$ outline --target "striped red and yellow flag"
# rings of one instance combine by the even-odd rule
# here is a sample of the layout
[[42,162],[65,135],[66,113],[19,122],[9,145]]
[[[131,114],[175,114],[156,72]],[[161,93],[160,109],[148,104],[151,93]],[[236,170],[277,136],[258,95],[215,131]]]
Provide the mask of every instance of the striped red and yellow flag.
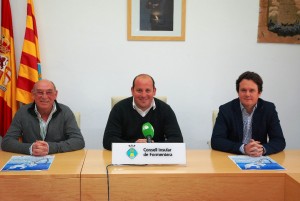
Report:
[[33,101],[31,94],[31,91],[33,87],[34,83],[41,79],[41,74],[40,57],[39,52],[38,37],[36,23],[34,10],[34,6],[32,0],[27,0],[27,13],[26,28],[23,47],[22,52],[19,70],[17,84],[17,90],[16,92],[17,100],[22,103],[27,104]]
[[9,0],[2,0],[1,9],[2,7],[1,16],[1,28],[0,51],[0,135],[3,136],[5,135],[18,108],[18,104],[16,100],[16,68],[14,44],[13,33],[12,18],[10,4]]

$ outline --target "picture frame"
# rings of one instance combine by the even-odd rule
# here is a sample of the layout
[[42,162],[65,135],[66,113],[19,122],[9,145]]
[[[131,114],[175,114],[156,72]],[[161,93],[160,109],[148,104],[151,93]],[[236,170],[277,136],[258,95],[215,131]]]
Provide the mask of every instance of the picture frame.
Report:
[[127,40],[132,41],[185,41],[185,31],[186,9],[186,0],[127,0]]
[[300,12],[300,9],[298,8],[291,2],[281,5],[276,1],[260,0],[260,4],[258,29],[257,42],[260,43],[283,43],[296,44],[300,44],[300,17],[297,12]]

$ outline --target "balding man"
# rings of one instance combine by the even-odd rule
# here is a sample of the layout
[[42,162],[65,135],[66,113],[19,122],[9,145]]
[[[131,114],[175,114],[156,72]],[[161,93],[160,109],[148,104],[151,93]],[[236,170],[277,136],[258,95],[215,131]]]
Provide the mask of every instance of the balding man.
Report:
[[103,141],[103,147],[108,150],[112,150],[112,143],[117,142],[127,142],[146,143],[147,141],[142,132],[142,125],[148,121],[153,127],[155,132],[155,136],[151,139],[155,142],[183,142],[183,137],[174,112],[168,104],[158,99],[154,98],[156,91],[154,79],[150,75],[144,74],[140,74],[134,78],[131,89],[132,97],[127,98],[117,103],[111,110],[104,134]]
[[85,145],[84,139],[78,126],[74,115],[70,108],[67,106],[57,102],[56,100],[58,92],[53,82],[46,80],[41,80],[36,82],[32,90],[32,96],[35,102],[22,106],[16,113],[8,131],[2,142],[2,149],[5,151],[24,154],[28,154],[36,156],[43,156],[50,154],[73,151],[83,149]]

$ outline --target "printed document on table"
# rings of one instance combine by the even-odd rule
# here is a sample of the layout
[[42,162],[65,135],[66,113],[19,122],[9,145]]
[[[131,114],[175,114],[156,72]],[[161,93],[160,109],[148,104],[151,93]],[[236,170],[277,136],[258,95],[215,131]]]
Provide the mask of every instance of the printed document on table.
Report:
[[43,156],[39,157],[35,156],[12,156],[10,159],[4,166],[1,170],[2,171],[31,171],[48,170],[50,167],[54,159],[54,156],[46,155],[48,156]]
[[275,161],[268,156],[254,157],[247,156],[243,155],[240,155],[236,156],[228,156],[240,169],[245,170],[285,170],[285,168],[280,165]]

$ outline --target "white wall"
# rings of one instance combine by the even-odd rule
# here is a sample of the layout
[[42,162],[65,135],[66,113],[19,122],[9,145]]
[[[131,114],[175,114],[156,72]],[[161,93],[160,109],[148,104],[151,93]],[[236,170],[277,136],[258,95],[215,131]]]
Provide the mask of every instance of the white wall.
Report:
[[[127,13],[126,0],[34,0],[42,64],[43,77],[54,81],[59,91],[58,101],[69,105],[72,110],[81,112],[81,128],[86,141],[86,148],[101,149],[103,134],[110,109],[110,97],[114,95],[130,95],[130,89],[133,77],[140,73],[150,73],[157,82],[157,95],[168,95],[168,102],[172,107],[176,114],[188,147],[192,149],[204,149],[208,148],[206,143],[210,138],[212,130],[211,112],[222,104],[236,97],[235,86],[235,81],[240,74],[247,70],[254,71],[260,74],[264,81],[264,90],[261,98],[275,102],[287,142],[287,149],[299,148],[299,129],[300,117],[299,96],[300,86],[298,82],[300,74],[300,45],[284,44],[267,44],[257,43],[257,32],[259,9],[259,0],[245,0],[241,1],[233,0],[187,0],[186,33],[186,42],[157,42],[127,41],[126,36]],[[19,63],[25,28],[26,6],[26,0],[10,0],[13,14],[16,56]]]

